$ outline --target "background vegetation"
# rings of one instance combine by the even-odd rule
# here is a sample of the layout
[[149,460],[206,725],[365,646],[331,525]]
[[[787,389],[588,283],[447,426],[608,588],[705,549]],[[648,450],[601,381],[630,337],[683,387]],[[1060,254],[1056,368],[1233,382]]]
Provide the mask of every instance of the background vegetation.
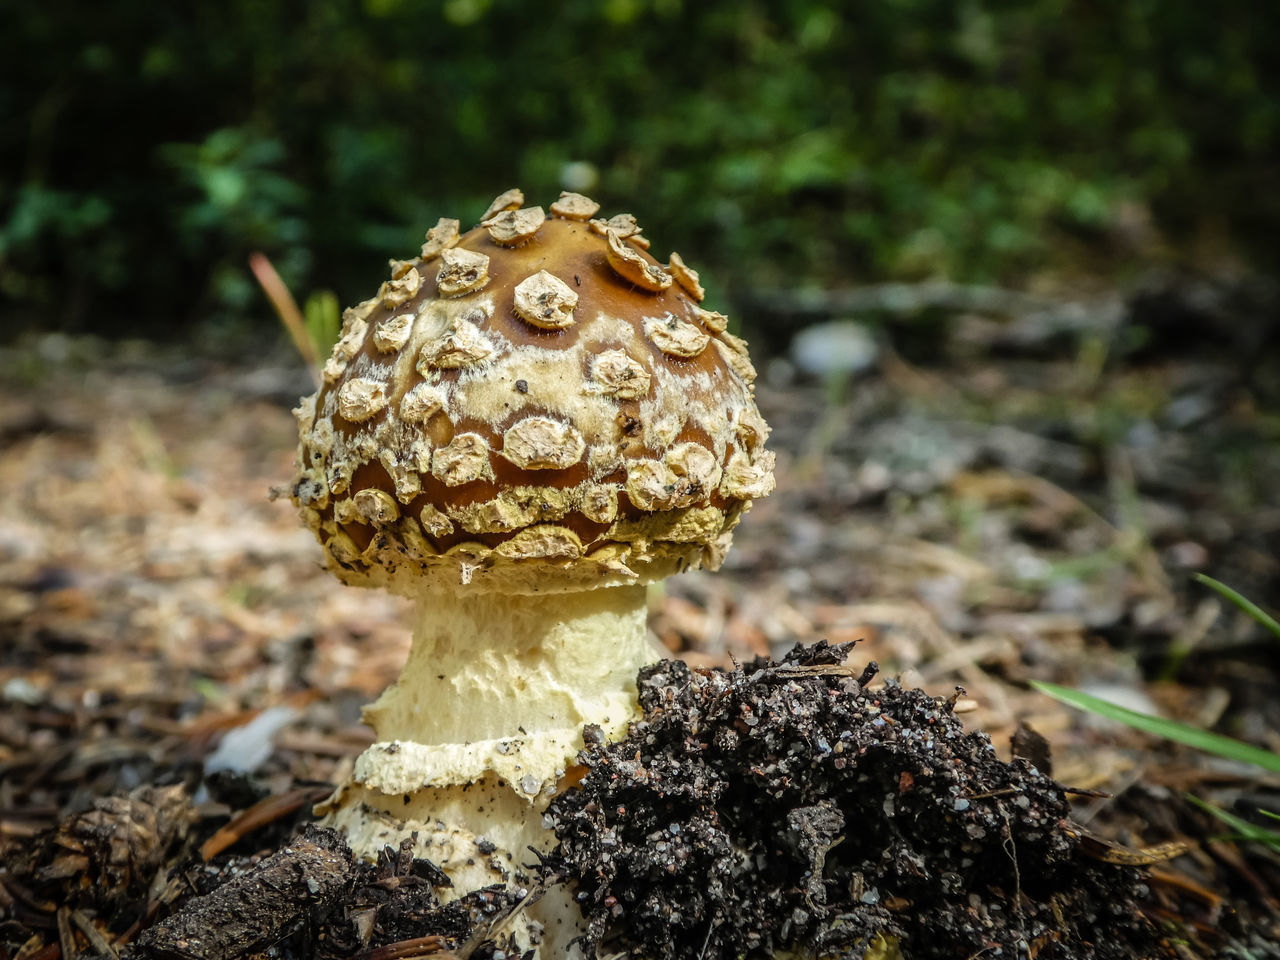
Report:
[[295,291],[332,288],[344,303],[366,296],[391,255],[408,255],[440,214],[474,220],[497,190],[516,184],[544,205],[565,185],[589,191],[611,211],[633,210],[664,251],[682,249],[730,302],[765,288],[940,277],[1021,285],[1099,273],[1113,280],[1150,263],[1180,260],[1274,265],[1279,214],[1280,78],[1270,56],[1280,44],[1280,5],[1242,0],[1205,4],[1167,0],[885,0],[839,3],[816,0],[573,0],[547,5],[508,0],[229,0],[160,5],[127,0],[97,10],[67,0],[12,7],[0,32],[0,257],[1,324],[11,332],[30,323],[124,333],[184,331],[194,322],[264,322],[269,312],[244,265],[251,250],[267,252]]

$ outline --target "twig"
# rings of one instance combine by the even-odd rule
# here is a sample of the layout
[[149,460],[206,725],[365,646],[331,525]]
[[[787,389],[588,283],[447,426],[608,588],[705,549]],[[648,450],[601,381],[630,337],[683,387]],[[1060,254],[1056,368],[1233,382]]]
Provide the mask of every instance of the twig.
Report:
[[268,258],[260,252],[254,252],[249,259],[250,268],[289,334],[296,348],[302,357],[317,388],[321,386],[319,364],[302,314],[289,290]]
[[70,919],[89,941],[94,950],[101,956],[114,957],[118,956],[116,949],[81,911],[73,909],[70,913]]
[[768,668],[766,672],[769,676],[783,678],[794,678],[810,676],[833,676],[860,677],[865,668],[845,663],[836,664],[792,665],[784,665]]
[[[504,914],[496,918],[490,925],[484,935],[478,942],[483,942],[491,940],[496,941],[513,927],[516,919],[526,908],[539,900],[546,893],[546,887],[541,884],[537,884],[530,888],[525,895]],[[475,948],[477,942],[468,943],[470,949],[465,953],[469,955]]]
[[1005,796],[1023,793],[1022,787],[1008,787],[976,794],[970,794],[965,798],[971,801]]
[[1062,786],[1063,792],[1070,797],[1081,797],[1089,799],[1094,799],[1107,800],[1112,799],[1115,794],[1111,792],[1087,788],[1079,788],[1067,786]]
[[1201,901],[1212,910],[1218,910],[1225,902],[1222,896],[1195,882],[1183,874],[1156,868],[1148,870],[1150,880],[1170,888],[1187,894]]
[[244,837],[268,824],[297,811],[307,802],[316,802],[331,793],[329,788],[318,789],[313,787],[296,789],[285,794],[267,797],[243,811],[212,835],[200,848],[200,858],[206,862],[233,845]]
[[64,906],[58,909],[56,915],[58,942],[62,957],[71,960],[78,955],[70,920],[70,909]]

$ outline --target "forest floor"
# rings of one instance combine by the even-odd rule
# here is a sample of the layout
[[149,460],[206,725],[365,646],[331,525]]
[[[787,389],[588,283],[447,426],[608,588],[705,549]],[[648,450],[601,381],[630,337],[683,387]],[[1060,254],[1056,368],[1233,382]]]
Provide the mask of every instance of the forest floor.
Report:
[[[967,728],[988,733],[1003,757],[1020,726],[1048,739],[1054,779],[1080,791],[1072,815],[1105,855],[1126,856],[1164,844],[1179,857],[1149,856],[1152,918],[1170,924],[1171,956],[1280,957],[1280,855],[1263,845],[1223,839],[1232,831],[1188,800],[1190,794],[1265,826],[1257,811],[1280,812],[1280,777],[1197,753],[1069,709],[1029,688],[1032,679],[1058,683],[1280,751],[1280,644],[1189,576],[1201,570],[1266,606],[1280,604],[1280,365],[1254,362],[1261,347],[1218,334],[1212,312],[1141,344],[1131,313],[1109,325],[1038,329],[970,315],[882,337],[875,364],[848,384],[807,380],[788,359],[760,360],[759,398],[778,456],[778,491],[746,516],[722,572],[684,574],[653,593],[653,629],[670,652],[693,666],[725,666],[821,640],[859,641],[852,658],[942,698],[965,688],[955,707]],[[272,816],[305,820],[306,801],[343,778],[370,737],[358,710],[394,678],[407,653],[406,603],[377,592],[343,587],[321,569],[319,549],[287,500],[269,497],[290,481],[296,396],[310,390],[305,372],[285,362],[238,365],[193,356],[190,348],[45,336],[0,350],[0,862],[12,859],[47,830],[106,796],[194,777],[211,761],[251,773],[255,795],[199,797],[197,834],[205,839],[260,795],[293,798]],[[85,916],[39,898],[11,868],[0,885],[0,958],[53,960],[63,951],[111,952],[84,931]],[[268,852],[281,838],[242,826],[236,850]],[[218,751],[234,730],[240,745]]]

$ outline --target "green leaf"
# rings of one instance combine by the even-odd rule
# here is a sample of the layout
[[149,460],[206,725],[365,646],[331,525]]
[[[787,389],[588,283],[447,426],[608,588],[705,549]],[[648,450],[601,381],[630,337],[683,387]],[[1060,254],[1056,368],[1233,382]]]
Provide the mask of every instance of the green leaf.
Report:
[[1189,802],[1214,816],[1231,827],[1236,831],[1236,839],[1262,843],[1280,851],[1280,833],[1259,826],[1228,812],[1193,795],[1187,793],[1186,797]]
[[1192,578],[1207,586],[1232,603],[1273,634],[1280,640],[1280,623],[1251,601],[1221,582],[1205,575],[1197,573]]
[[1125,708],[1084,693],[1054,684],[1032,681],[1031,685],[1037,690],[1071,706],[1123,723],[1136,729],[1232,760],[1257,766],[1270,772],[1280,773],[1280,755],[1252,745],[1191,726]]

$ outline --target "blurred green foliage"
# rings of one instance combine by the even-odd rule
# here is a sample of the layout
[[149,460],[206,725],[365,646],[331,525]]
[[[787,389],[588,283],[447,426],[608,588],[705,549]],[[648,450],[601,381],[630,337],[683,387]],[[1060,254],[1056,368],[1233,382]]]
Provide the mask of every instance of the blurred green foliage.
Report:
[[414,253],[424,230],[443,214],[473,222],[496,192],[520,184],[532,203],[549,203],[563,186],[581,186],[613,211],[632,210],[664,251],[679,248],[713,281],[711,291],[925,277],[1014,282],[1071,254],[1114,268],[1134,256],[1135,230],[1179,240],[1216,230],[1257,256],[1272,257],[1280,204],[1274,182],[1280,143],[1280,84],[1270,51],[1280,44],[1280,5],[1243,0],[1204,4],[1173,0],[887,0],[836,3],[817,0],[569,0],[545,5],[505,0],[203,0],[167,5],[124,0],[99,9],[64,0],[11,7],[0,32],[0,294],[41,317],[151,332],[205,318],[265,312],[243,264],[253,249],[266,253],[294,289],[333,288],[345,303],[365,296],[382,276],[385,259]]

